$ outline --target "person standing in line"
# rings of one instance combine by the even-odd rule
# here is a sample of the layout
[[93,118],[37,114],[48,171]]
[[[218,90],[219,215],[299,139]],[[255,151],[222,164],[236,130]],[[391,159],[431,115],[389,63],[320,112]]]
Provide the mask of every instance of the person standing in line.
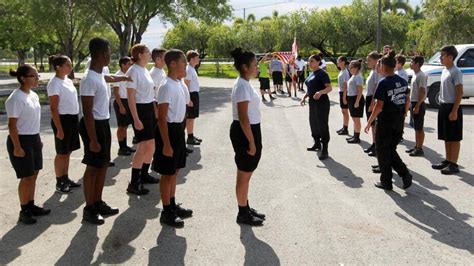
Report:
[[258,64],[259,74],[260,89],[262,100],[262,102],[267,102],[267,101],[264,96],[265,92],[269,94],[270,100],[272,100],[277,99],[272,96],[272,95],[270,87],[269,64],[268,65],[269,60],[268,55],[263,55],[265,56],[262,56]]
[[231,54],[234,59],[234,66],[239,73],[239,77],[234,82],[231,99],[232,103],[232,115],[233,121],[230,127],[230,137],[235,155],[234,158],[237,168],[236,187],[236,195],[238,206],[238,213],[236,222],[240,224],[245,224],[253,226],[258,226],[262,225],[265,219],[265,215],[257,211],[249,206],[248,195],[250,180],[259,163],[262,152],[261,119],[259,95],[250,83],[250,79],[256,75],[257,67],[257,63],[254,52],[244,51],[240,48],[235,48]]
[[194,135],[194,123],[195,119],[199,117],[199,108],[200,104],[199,97],[199,91],[200,89],[199,84],[198,75],[195,68],[200,62],[199,55],[196,51],[191,50],[186,53],[186,57],[188,64],[186,68],[186,77],[184,78],[184,82],[189,90],[190,98],[191,99],[187,108],[186,128],[188,135],[187,140],[187,144],[192,145],[201,145],[202,140]]
[[[320,67],[322,58],[318,55],[312,55],[309,59],[309,67],[313,72],[308,77],[305,82],[308,91],[301,101],[301,106],[305,105],[306,98],[309,98],[309,119],[314,145],[306,150],[311,151],[316,151],[321,150],[321,152],[318,156],[320,160],[328,159],[328,145],[330,137],[328,121],[330,108],[330,103],[328,95],[332,90],[330,78],[326,71],[322,70]],[[321,149],[321,143],[322,144],[322,151]]]
[[454,64],[454,60],[458,54],[457,49],[453,46],[444,46],[441,50],[440,62],[445,66],[442,73],[441,78],[440,100],[441,104],[438,114],[438,139],[443,140],[445,144],[446,159],[439,163],[432,165],[432,169],[441,170],[441,174],[449,175],[459,173],[459,167],[457,163],[459,156],[461,141],[463,137],[463,115],[462,108],[460,104],[463,96],[463,78],[462,73]]
[[395,56],[395,52],[392,51],[382,57],[381,66],[381,70],[385,78],[380,81],[375,92],[374,96],[376,103],[373,111],[364,130],[367,134],[372,126],[372,122],[377,118],[376,127],[376,141],[377,157],[381,172],[380,181],[375,183],[375,187],[386,190],[393,190],[392,179],[392,167],[403,180],[403,188],[406,189],[412,185],[412,176],[396,151],[397,146],[402,136],[406,111],[409,104],[408,97],[408,83],[402,78],[395,74],[395,67],[396,63]]
[[363,117],[364,105],[365,103],[363,93],[363,88],[364,80],[360,72],[361,72],[362,60],[354,60],[350,62],[349,69],[352,75],[348,82],[348,92],[347,94],[350,114],[354,123],[354,136],[346,139],[348,143],[352,144],[361,142],[360,139],[361,123],[360,119]]
[[40,135],[41,108],[38,95],[32,89],[38,87],[39,75],[36,69],[29,65],[21,65],[16,71],[10,70],[10,75],[16,77],[21,87],[16,89],[10,94],[5,103],[8,120],[8,126],[7,149],[10,161],[20,182],[19,181],[18,192],[21,209],[18,222],[25,224],[33,224],[38,221],[32,216],[41,216],[49,214],[51,210],[37,206],[34,202],[36,181],[39,172],[42,168],[43,164],[42,150],[43,146]]
[[[110,111],[109,104],[111,96],[111,91],[105,80],[103,70],[110,62],[111,53],[109,41],[101,38],[93,38],[89,43],[89,50],[91,57],[90,67],[86,75],[80,82],[80,92],[83,112],[83,116],[79,124],[79,132],[83,142],[84,152],[82,163],[86,164],[86,168],[83,176],[83,186],[86,205],[83,211],[83,221],[98,225],[104,224],[103,216],[115,215],[119,213],[118,208],[113,208],[103,201],[102,194],[108,167],[110,162],[111,134],[109,121],[110,117]],[[123,79],[116,78],[115,82],[128,80],[124,76]]]
[[405,62],[406,64],[406,59],[404,55],[400,54],[397,54],[395,58],[397,63],[396,65],[396,69],[395,73],[404,79],[408,82],[408,74],[404,68]]
[[77,90],[72,81],[67,77],[72,69],[71,61],[67,56],[61,55],[54,55],[49,57],[56,74],[48,83],[47,90],[49,99],[52,119],[51,124],[54,135],[56,154],[54,162],[56,177],[56,191],[63,193],[70,193],[71,189],[80,187],[81,185],[71,180],[68,175],[70,154],[74,151],[80,149],[79,128],[79,106]]
[[339,135],[348,135],[349,113],[349,109],[347,95],[347,84],[351,76],[350,72],[347,68],[349,64],[348,59],[344,56],[340,56],[337,60],[337,65],[340,70],[338,75],[339,97],[339,101],[341,110],[343,117],[343,127],[335,132]]
[[282,88],[283,84],[283,64],[278,58],[276,55],[273,55],[273,59],[270,64],[271,75],[273,80],[274,87],[274,91],[278,92],[282,94],[283,92]]
[[[365,102],[367,120],[369,119],[375,104],[373,100],[373,96],[377,87],[377,85],[380,79],[376,69],[377,62],[381,57],[379,53],[375,51],[368,53],[367,60],[367,65],[369,69],[371,69],[369,76],[366,82],[366,86],[367,90],[366,95],[366,104]],[[375,121],[374,121],[371,128],[372,136],[372,145],[363,151],[370,156],[376,156],[375,141]]]
[[412,157],[424,155],[423,149],[424,136],[425,138],[424,129],[424,118],[426,110],[425,102],[427,95],[427,77],[421,69],[425,59],[421,56],[414,56],[411,61],[410,67],[414,72],[411,82],[411,108],[410,110],[412,114],[413,120],[413,124],[415,131],[415,147],[406,151]]
[[[295,62],[297,70],[297,75],[298,91],[302,91],[304,92],[303,86],[305,81],[305,62],[302,58],[301,55],[298,55],[296,62]],[[295,96],[296,98],[296,94],[295,92]]]
[[291,92],[293,89],[295,97],[296,97],[297,93],[297,86],[296,82],[297,82],[296,66],[293,58],[291,58],[286,66],[286,80],[288,81],[289,85],[289,87],[287,86],[288,97],[291,97]]
[[131,48],[132,60],[134,63],[129,69],[126,74],[132,81],[127,83],[127,90],[128,102],[133,121],[133,127],[137,141],[138,141],[137,148],[132,161],[131,180],[127,188],[127,192],[136,195],[145,195],[149,193],[149,190],[143,187],[144,183],[154,184],[160,182],[157,178],[150,176],[148,171],[150,167],[155,149],[155,132],[156,120],[154,106],[154,82],[149,72],[146,67],[151,58],[150,52],[147,46],[143,44],[136,44]]
[[160,191],[163,208],[160,218],[160,223],[175,227],[183,227],[184,223],[183,219],[193,216],[193,210],[182,208],[181,205],[176,203],[176,179],[180,169],[186,167],[186,152],[185,131],[186,105],[189,99],[186,94],[187,89],[182,81],[186,74],[186,58],[183,52],[180,50],[171,49],[165,53],[165,60],[168,70],[168,77],[162,82],[158,92],[157,102],[158,106],[158,130],[155,144],[156,146],[153,162],[153,170],[161,174]]
[[[114,96],[114,100],[113,105],[116,116],[117,122],[117,139],[119,144],[119,148],[118,155],[125,156],[129,156],[137,150],[127,146],[127,130],[128,126],[132,124],[132,119],[128,103],[127,89],[126,88],[127,82],[119,82],[112,85],[112,89]],[[117,71],[115,75],[124,76],[133,63],[130,57],[122,57],[119,61],[119,66],[121,68]]]

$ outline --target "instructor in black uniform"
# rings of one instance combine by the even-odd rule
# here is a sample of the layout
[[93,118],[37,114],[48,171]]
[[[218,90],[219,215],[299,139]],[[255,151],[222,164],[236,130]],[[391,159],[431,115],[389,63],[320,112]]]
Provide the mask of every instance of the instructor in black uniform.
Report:
[[366,134],[370,130],[372,122],[376,119],[376,145],[377,157],[381,172],[380,182],[375,183],[375,187],[387,190],[392,190],[392,167],[403,180],[403,188],[405,189],[411,186],[412,182],[412,176],[398,154],[396,148],[403,134],[404,120],[409,102],[408,97],[409,90],[407,81],[395,74],[395,68],[396,62],[395,57],[395,53],[392,51],[381,58],[381,71],[385,78],[379,82],[374,97],[376,101],[374,109],[365,128]]

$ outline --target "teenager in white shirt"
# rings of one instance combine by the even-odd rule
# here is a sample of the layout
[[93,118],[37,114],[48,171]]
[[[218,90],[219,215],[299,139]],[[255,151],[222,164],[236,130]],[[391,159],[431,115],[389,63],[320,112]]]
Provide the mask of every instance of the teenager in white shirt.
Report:
[[234,65],[239,73],[239,77],[235,80],[232,92],[232,115],[233,121],[230,128],[230,137],[235,154],[235,162],[237,166],[236,191],[237,202],[239,211],[237,217],[237,223],[252,225],[262,225],[266,215],[257,212],[255,209],[250,208],[248,200],[248,194],[250,179],[254,171],[257,167],[261,157],[262,143],[260,125],[261,119],[259,94],[248,81],[257,75],[257,61],[254,53],[248,51],[244,51],[240,48],[236,48],[231,54],[234,59]]
[[[83,113],[83,117],[80,121],[79,132],[83,141],[84,151],[84,156],[82,162],[87,165],[83,177],[83,186],[86,205],[83,212],[83,220],[93,224],[100,225],[104,223],[103,216],[113,215],[118,214],[119,210],[108,205],[102,200],[102,193],[110,160],[111,137],[110,124],[109,125],[110,113],[109,105],[111,94],[110,87],[107,85],[103,71],[104,67],[108,65],[110,61],[111,53],[109,42],[101,38],[93,38],[89,43],[89,49],[91,56],[91,63],[86,75],[80,82],[80,91]],[[113,80],[116,82],[126,80],[126,76]]]
[[399,75],[401,77],[406,81],[408,82],[408,73],[405,71],[404,66],[406,62],[406,57],[401,54],[397,54],[395,58],[396,60],[396,69],[395,74]]
[[155,142],[154,138],[156,123],[154,107],[155,98],[154,93],[154,83],[149,72],[146,67],[151,58],[151,53],[147,46],[143,44],[135,44],[131,50],[132,58],[134,65],[130,67],[126,75],[133,80],[127,83],[127,88],[128,102],[133,120],[133,127],[136,140],[138,141],[137,148],[132,161],[131,180],[126,191],[131,194],[142,195],[148,194],[149,190],[143,187],[143,183],[158,183],[159,180],[149,175],[149,170],[155,148]]
[[43,145],[40,136],[40,128],[41,108],[38,95],[32,89],[38,86],[39,75],[36,69],[29,65],[22,65],[15,71],[10,71],[10,75],[16,77],[20,84],[20,88],[14,90],[10,95],[5,103],[8,120],[8,128],[9,134],[7,138],[7,149],[10,161],[15,171],[17,178],[20,179],[18,191],[21,209],[19,216],[19,222],[26,224],[34,224],[37,220],[32,216],[37,216],[46,215],[50,213],[49,209],[39,207],[34,204],[35,187],[37,176],[43,165],[42,150]]
[[180,80],[186,76],[186,59],[184,53],[180,50],[168,50],[165,55],[165,60],[168,70],[168,76],[162,83],[159,89],[157,98],[158,108],[158,124],[156,140],[156,151],[154,155],[153,166],[153,170],[161,174],[160,186],[160,190],[163,207],[160,219],[161,223],[174,227],[183,227],[185,222],[181,219],[192,217],[193,211],[182,207],[176,203],[175,195],[176,193],[176,180],[179,170],[186,166],[186,148],[184,127],[185,129],[186,105],[188,100],[184,83]]
[[166,79],[166,74],[163,68],[164,68],[165,64],[164,56],[167,50],[162,48],[156,48],[152,50],[152,54],[151,55],[153,63],[154,61],[154,65],[150,70],[150,74],[153,80],[154,84],[154,89],[155,107],[156,117],[158,117],[156,99],[157,101],[159,87],[160,87],[162,82]]
[[341,110],[343,117],[343,127],[335,132],[339,135],[348,135],[349,113],[349,108],[347,96],[347,83],[350,78],[350,74],[347,68],[349,64],[348,59],[344,56],[340,56],[337,60],[337,65],[340,70],[338,77],[339,97],[339,101]]
[[360,137],[361,123],[360,119],[363,117],[364,105],[365,101],[364,100],[363,91],[364,79],[360,73],[362,65],[362,60],[351,60],[349,67],[350,72],[352,75],[348,82],[348,91],[347,95],[348,97],[349,111],[351,116],[354,123],[354,135],[351,137],[346,139],[348,143],[352,144],[355,143],[360,143]]
[[72,70],[71,60],[66,56],[62,55],[55,55],[50,57],[50,61],[55,69],[56,75],[48,82],[47,89],[50,105],[52,119],[51,124],[53,130],[55,143],[56,155],[54,162],[56,177],[56,191],[64,193],[69,193],[72,188],[80,187],[80,184],[73,182],[68,175],[70,155],[74,151],[80,149],[79,128],[79,106],[77,90],[72,81],[67,77]]
[[297,80],[298,86],[298,91],[304,91],[303,86],[304,88],[305,74],[305,68],[306,64],[305,62],[299,54],[295,63],[296,63],[297,68],[297,74],[298,82]]
[[198,76],[195,67],[200,63],[199,54],[195,51],[191,50],[186,53],[186,58],[188,62],[186,69],[186,76],[184,79],[184,81],[189,90],[191,100],[188,105],[187,110],[186,128],[188,135],[187,144],[192,145],[199,145],[203,141],[194,135],[194,120],[199,117],[199,90],[200,92]]
[[[377,72],[376,68],[377,62],[381,57],[380,53],[373,51],[368,54],[366,59],[368,68],[371,69],[370,73],[366,82],[366,90],[367,88],[366,96],[366,108],[367,121],[370,117],[372,112],[375,105],[375,101],[373,99],[374,94],[379,81],[380,77]],[[371,124],[372,140],[372,145],[363,151],[370,156],[376,156],[375,141],[375,121]]]

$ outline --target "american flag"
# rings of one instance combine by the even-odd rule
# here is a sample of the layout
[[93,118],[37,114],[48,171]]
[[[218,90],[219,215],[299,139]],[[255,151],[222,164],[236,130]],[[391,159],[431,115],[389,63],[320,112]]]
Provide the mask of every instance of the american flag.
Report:
[[281,62],[282,61],[284,64],[288,64],[291,59],[296,59],[298,55],[298,46],[296,40],[296,36],[292,45],[292,51],[290,52],[274,52],[273,54],[277,56]]

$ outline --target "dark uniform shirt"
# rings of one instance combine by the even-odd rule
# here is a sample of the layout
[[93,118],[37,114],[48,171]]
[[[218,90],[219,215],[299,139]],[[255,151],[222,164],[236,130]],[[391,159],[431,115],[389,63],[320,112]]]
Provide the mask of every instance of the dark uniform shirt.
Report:
[[406,80],[397,75],[386,77],[380,81],[377,87],[374,98],[383,101],[384,103],[382,110],[377,119],[383,121],[389,121],[394,119],[399,118],[404,116],[406,100],[409,92],[408,89],[408,84]]
[[[325,89],[325,84],[331,83],[329,76],[324,70],[320,69],[318,70],[313,72],[309,75],[305,81],[305,83],[308,89],[307,90],[307,94],[310,98],[310,100],[314,100],[313,97],[316,92],[320,91]],[[320,99],[327,98],[328,98],[327,94],[323,94],[325,95],[321,95]]]

